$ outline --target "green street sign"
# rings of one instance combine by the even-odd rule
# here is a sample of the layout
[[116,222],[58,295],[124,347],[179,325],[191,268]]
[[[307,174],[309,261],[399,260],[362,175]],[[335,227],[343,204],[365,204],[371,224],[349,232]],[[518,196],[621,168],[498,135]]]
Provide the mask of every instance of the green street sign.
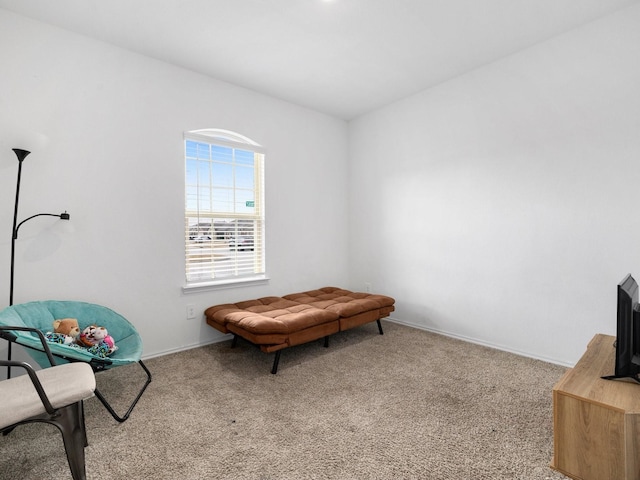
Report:
[[246,201],[246,207],[255,207],[255,202],[253,201]]

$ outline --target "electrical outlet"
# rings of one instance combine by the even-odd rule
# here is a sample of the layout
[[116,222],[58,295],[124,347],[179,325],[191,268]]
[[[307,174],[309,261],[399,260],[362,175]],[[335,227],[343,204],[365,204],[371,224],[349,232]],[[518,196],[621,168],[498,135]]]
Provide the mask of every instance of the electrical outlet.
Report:
[[192,304],[186,306],[187,319],[190,320],[195,319],[196,317],[196,313],[195,306]]
[[367,282],[366,281],[364,285],[365,289],[366,294],[367,293],[371,293],[372,288],[371,287],[371,283]]

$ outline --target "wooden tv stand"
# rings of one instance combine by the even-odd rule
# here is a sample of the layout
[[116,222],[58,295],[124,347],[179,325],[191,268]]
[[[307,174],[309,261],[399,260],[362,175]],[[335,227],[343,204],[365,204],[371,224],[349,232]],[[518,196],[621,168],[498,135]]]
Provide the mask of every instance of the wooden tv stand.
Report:
[[632,380],[605,380],[600,377],[613,374],[615,365],[615,337],[597,334],[590,342],[585,353],[573,369],[568,370],[553,388],[554,444],[554,456],[551,464],[552,468],[576,480],[640,480],[640,384]]

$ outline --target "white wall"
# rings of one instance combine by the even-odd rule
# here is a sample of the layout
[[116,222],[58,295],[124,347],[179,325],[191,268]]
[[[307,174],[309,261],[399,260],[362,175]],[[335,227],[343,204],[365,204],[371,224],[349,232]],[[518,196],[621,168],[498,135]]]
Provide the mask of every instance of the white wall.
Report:
[[575,363],[595,333],[615,334],[615,295],[617,282],[631,271],[640,280],[640,6],[636,6],[487,66],[358,119],[350,123],[350,276],[352,286],[370,282],[374,289],[397,297],[396,320],[564,364]]
[[[333,284],[359,290],[368,281],[375,290],[397,297],[395,320],[569,365],[577,360],[594,332],[615,333],[615,284],[629,271],[640,277],[640,254],[634,245],[640,240],[640,154],[640,8],[634,7],[350,122],[348,127],[343,122],[0,10],[0,201],[0,224],[7,234],[0,241],[1,291],[7,292],[0,306],[8,304],[10,235],[17,163],[10,149],[25,132],[40,132],[48,137],[47,147],[35,149],[24,165],[20,219],[39,212],[71,212],[71,223],[39,218],[22,227],[17,249],[15,302],[48,298],[85,300],[108,305],[128,317],[142,333],[147,357],[221,338],[203,322],[185,320],[185,305],[194,303],[200,311],[213,304]],[[244,134],[267,147],[268,285],[183,295],[183,172],[182,131],[209,127],[225,128]]]
[[[215,304],[332,285],[347,284],[347,128],[345,122],[230,85],[0,10],[0,197],[0,224],[6,235],[0,236],[0,276],[1,307],[8,305],[10,246],[16,175],[18,163],[11,149],[25,132],[39,132],[49,138],[46,150],[39,147],[24,162],[19,219],[41,212],[59,213],[67,209],[72,216],[69,223],[49,218],[35,219],[22,227],[17,245],[15,303],[46,298],[83,300],[109,306],[129,318],[143,334],[145,357],[215,340],[221,337],[200,319],[186,321],[186,304],[194,304],[199,311]],[[267,270],[271,280],[268,285],[183,295],[184,277],[184,183],[183,132],[200,128],[225,128],[245,135],[267,148],[266,173]]]

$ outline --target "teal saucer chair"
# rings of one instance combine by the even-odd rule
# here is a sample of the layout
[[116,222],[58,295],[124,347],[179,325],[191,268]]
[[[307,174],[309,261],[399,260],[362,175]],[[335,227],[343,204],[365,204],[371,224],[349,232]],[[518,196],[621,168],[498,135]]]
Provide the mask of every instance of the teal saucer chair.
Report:
[[[49,300],[30,302],[7,307],[0,312],[0,325],[4,326],[36,328],[44,333],[52,331],[54,319],[73,318],[77,319],[81,329],[92,324],[105,327],[113,338],[118,349],[110,355],[104,357],[77,346],[46,342],[57,364],[68,362],[84,362],[89,364],[95,373],[116,367],[136,363],[144,370],[146,377],[144,384],[129,406],[125,414],[120,416],[96,387],[95,395],[118,423],[126,421],[151,381],[152,375],[141,359],[143,347],[142,340],[134,326],[121,315],[106,307],[90,303],[74,301],[60,301]],[[43,349],[39,336],[29,331],[0,331],[0,337],[13,343],[26,347],[29,354],[43,369],[52,365]],[[9,347],[9,361],[12,351]]]

